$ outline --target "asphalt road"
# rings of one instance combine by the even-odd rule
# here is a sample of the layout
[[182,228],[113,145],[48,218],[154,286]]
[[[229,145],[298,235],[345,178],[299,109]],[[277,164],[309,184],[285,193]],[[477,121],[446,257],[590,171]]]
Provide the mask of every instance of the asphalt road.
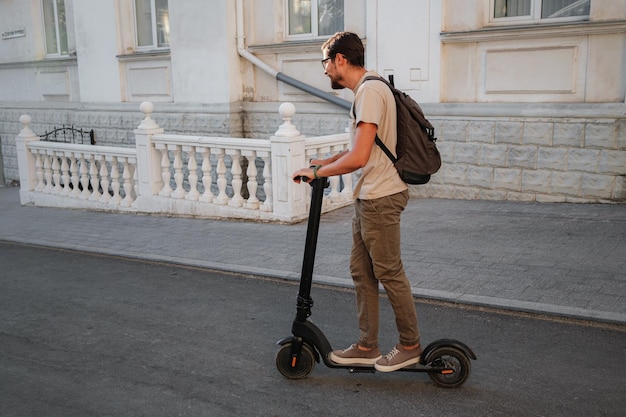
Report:
[[[0,242],[0,416],[360,416],[622,416],[626,414],[626,329],[617,326],[603,327],[574,322],[558,322],[535,316],[506,314],[417,302],[423,341],[449,336],[466,342],[477,354],[469,380],[459,390],[435,387],[426,374],[393,373],[353,374],[318,364],[307,379],[296,381],[283,378],[275,368],[276,340],[289,334],[295,310],[297,287],[294,283],[184,267]],[[317,286],[313,290],[313,318],[336,348],[348,346],[356,337],[353,295],[350,291]],[[390,325],[381,331],[382,350],[391,348],[396,338],[391,311],[384,301],[380,321]]]

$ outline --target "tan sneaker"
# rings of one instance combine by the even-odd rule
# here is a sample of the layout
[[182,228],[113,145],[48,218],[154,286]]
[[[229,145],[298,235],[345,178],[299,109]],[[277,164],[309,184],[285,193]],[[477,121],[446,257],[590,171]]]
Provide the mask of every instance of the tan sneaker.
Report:
[[330,360],[338,364],[347,365],[374,365],[382,356],[380,351],[377,347],[369,350],[363,350],[358,348],[357,344],[352,344],[349,348],[342,350],[338,350],[332,351],[329,355]]
[[374,363],[375,369],[381,372],[391,372],[419,362],[422,351],[421,346],[414,349],[406,349],[400,345],[397,345],[386,355]]

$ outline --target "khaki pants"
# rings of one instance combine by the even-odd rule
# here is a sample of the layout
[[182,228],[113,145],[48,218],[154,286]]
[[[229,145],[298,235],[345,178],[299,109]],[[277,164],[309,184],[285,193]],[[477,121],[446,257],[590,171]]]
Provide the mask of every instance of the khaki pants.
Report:
[[378,347],[379,313],[379,282],[381,283],[388,296],[395,315],[400,344],[407,346],[420,342],[415,305],[411,289],[401,261],[400,217],[408,201],[408,190],[393,195],[371,200],[358,199],[355,203],[355,216],[353,220],[353,244],[350,265],[352,276],[355,286],[360,335],[358,345],[369,348]]

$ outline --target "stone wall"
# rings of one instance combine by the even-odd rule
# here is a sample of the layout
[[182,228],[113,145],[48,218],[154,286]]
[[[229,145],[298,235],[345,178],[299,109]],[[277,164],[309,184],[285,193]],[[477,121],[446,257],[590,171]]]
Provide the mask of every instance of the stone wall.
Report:
[[[443,166],[427,185],[411,187],[412,196],[419,197],[556,202],[626,202],[626,106],[621,104],[609,105],[566,105],[544,104],[527,105],[451,104],[426,104],[423,109],[435,126],[439,148],[442,154]],[[143,118],[136,103],[115,108],[91,107],[46,109],[36,108],[0,108],[0,131],[5,179],[8,183],[18,178],[17,160],[15,154],[15,137],[20,131],[19,116],[26,113],[32,116],[32,128],[38,135],[64,123],[95,130],[97,145],[134,146],[133,131]],[[247,103],[225,109],[157,105],[153,117],[168,133],[210,136],[268,138],[274,133],[280,121],[276,111],[278,103]],[[308,136],[330,134],[344,131],[348,124],[347,114],[331,106],[300,104],[293,122],[301,133]]]
[[[447,198],[555,202],[605,202],[626,200],[626,122],[623,105],[592,106],[525,105],[521,106],[501,105],[499,110],[492,106],[478,106],[473,110],[468,106],[443,106],[451,113],[458,110],[459,116],[444,115],[433,106],[430,119],[436,127],[443,165],[428,185],[412,188],[412,196]],[[485,112],[501,113],[500,117],[484,116]]]

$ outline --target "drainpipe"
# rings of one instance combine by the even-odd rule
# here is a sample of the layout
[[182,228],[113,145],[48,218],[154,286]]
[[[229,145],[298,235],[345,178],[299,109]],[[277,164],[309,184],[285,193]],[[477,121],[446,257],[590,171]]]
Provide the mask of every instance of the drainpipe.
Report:
[[348,101],[335,96],[291,77],[274,69],[248,51],[245,46],[243,7],[243,0],[237,0],[236,7],[237,23],[236,21],[237,41],[237,48],[239,55],[280,81],[299,89],[338,106],[349,111],[352,104]]

